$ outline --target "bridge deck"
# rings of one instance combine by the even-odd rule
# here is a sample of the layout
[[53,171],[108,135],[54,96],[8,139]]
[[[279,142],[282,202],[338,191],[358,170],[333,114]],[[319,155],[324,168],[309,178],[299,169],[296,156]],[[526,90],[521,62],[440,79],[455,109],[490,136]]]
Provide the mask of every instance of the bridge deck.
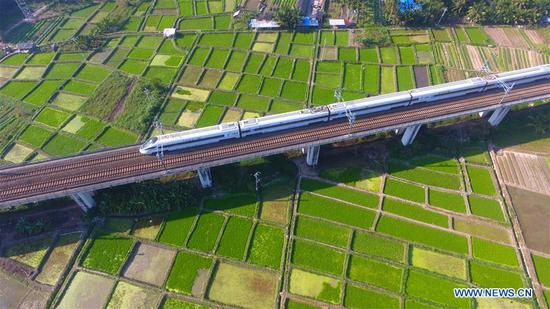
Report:
[[[278,153],[308,145],[327,143],[366,135],[414,124],[431,122],[443,119],[497,108],[503,94],[501,90],[496,90],[433,103],[422,104],[369,115],[357,119],[351,129],[346,119],[322,124],[254,137],[234,140],[198,148],[191,149],[178,153],[167,153],[162,163],[153,156],[141,155],[138,151],[139,145],[49,161],[8,167],[0,170],[0,208],[22,203],[63,196],[77,192],[96,189],[158,177],[164,174],[196,169],[201,166],[212,166],[225,164],[256,156]],[[550,98],[550,82],[544,81],[515,88],[502,104],[509,105],[532,101],[543,98]]]

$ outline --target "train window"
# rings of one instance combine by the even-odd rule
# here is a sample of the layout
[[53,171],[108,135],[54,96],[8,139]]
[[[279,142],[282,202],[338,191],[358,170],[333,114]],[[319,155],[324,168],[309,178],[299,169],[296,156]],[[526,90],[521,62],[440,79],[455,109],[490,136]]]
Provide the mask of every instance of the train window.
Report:
[[158,138],[159,137],[154,137],[150,139],[144,144],[144,147],[148,147],[152,145],[157,142]]

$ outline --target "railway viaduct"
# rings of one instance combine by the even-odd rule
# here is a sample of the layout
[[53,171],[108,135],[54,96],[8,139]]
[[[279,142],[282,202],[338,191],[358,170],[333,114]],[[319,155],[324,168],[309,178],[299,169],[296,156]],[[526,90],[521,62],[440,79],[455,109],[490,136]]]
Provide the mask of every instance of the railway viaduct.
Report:
[[138,145],[63,158],[36,163],[10,166],[0,169],[0,208],[66,196],[70,196],[85,210],[94,206],[93,192],[99,189],[156,178],[166,175],[196,170],[204,188],[213,185],[209,167],[217,166],[257,157],[276,154],[298,149],[305,149],[307,165],[317,165],[321,145],[367,136],[382,132],[394,131],[398,134],[402,134],[401,143],[406,146],[412,143],[421,126],[425,124],[477,113],[486,118],[492,126],[498,125],[514,105],[550,99],[550,81],[540,81],[516,87],[505,97],[501,88],[451,99],[399,108],[360,117],[350,124],[346,119],[253,137],[226,141],[221,143],[190,149],[184,152],[165,154],[163,160],[140,154]]

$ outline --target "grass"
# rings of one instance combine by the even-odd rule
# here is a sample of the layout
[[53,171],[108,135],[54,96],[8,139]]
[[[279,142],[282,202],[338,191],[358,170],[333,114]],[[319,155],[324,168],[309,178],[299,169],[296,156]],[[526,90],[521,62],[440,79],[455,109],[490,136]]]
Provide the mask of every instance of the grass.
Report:
[[102,67],[97,65],[87,64],[82,68],[76,76],[76,78],[88,81],[95,82],[100,82],[104,80],[110,75],[111,71]]
[[496,263],[513,267],[519,267],[518,260],[516,252],[514,248],[509,246],[503,245],[490,241],[472,237],[472,253],[474,257],[483,260]]
[[217,250],[217,254],[222,256],[234,258],[240,261],[243,257],[248,243],[248,239],[252,225],[252,221],[237,217],[231,217],[228,221],[223,233],[219,246]]
[[255,229],[253,236],[248,259],[252,263],[269,267],[274,269],[278,269],[280,265],[284,241],[284,231],[280,228],[265,224],[258,224]]
[[468,165],[467,170],[473,192],[488,195],[495,195],[496,191],[491,174],[486,168],[476,167]]
[[395,86],[394,69],[393,67],[383,66],[381,68],[381,76],[380,78],[381,82],[380,90],[381,94],[383,94],[395,92]]
[[362,206],[365,206],[371,208],[376,208],[378,204],[378,197],[374,195],[346,188],[307,178],[301,178],[301,188],[304,190],[345,201]]
[[351,229],[328,223],[321,222],[310,218],[301,216],[297,220],[295,234],[300,237],[339,247],[346,248],[351,233]]
[[220,231],[224,222],[224,218],[222,215],[211,213],[202,213],[199,218],[197,222],[194,230],[190,237],[188,244],[189,248],[197,249],[203,251],[210,252],[213,250]]
[[486,265],[473,260],[474,261],[470,261],[470,268],[471,280],[476,286],[489,288],[513,288],[517,289],[520,288],[525,287],[520,273],[508,271],[498,268]]
[[429,196],[428,194],[429,203],[431,206],[448,210],[460,213],[466,213],[465,203],[463,196],[459,194],[440,191],[429,189]]
[[167,84],[169,84],[172,80],[177,71],[177,69],[176,68],[168,67],[155,67],[149,66],[151,67],[148,67],[144,75],[146,78],[151,79],[159,79],[162,83]]
[[403,275],[403,269],[399,267],[375,260],[353,255],[350,260],[349,273],[348,275],[350,279],[380,287],[395,292],[399,292],[401,288],[401,283]]
[[46,129],[37,126],[31,125],[26,129],[20,137],[20,140],[35,147],[40,147],[52,134],[52,132]]
[[269,110],[269,104],[270,100],[268,98],[251,95],[244,94],[239,97],[238,101],[237,106],[242,108],[246,110],[265,111]]
[[544,286],[550,286],[550,259],[549,259],[545,257],[532,254],[533,263],[534,263],[538,279]]
[[65,122],[70,115],[69,113],[47,107],[45,107],[36,118],[35,121],[55,128],[59,127],[61,124]]
[[395,47],[383,47],[379,49],[382,62],[382,63],[387,64],[399,64],[398,58],[397,51]]
[[121,65],[119,69],[130,74],[137,75],[141,75],[147,66],[147,62],[139,60],[130,59],[126,59]]
[[466,288],[467,286],[456,282],[430,275],[414,269],[410,269],[408,275],[406,286],[406,293],[409,295],[418,297],[433,301],[437,303],[460,308],[470,308],[470,300],[466,298],[455,298],[453,292],[453,288]]
[[413,205],[401,202],[393,199],[385,198],[383,202],[383,210],[392,213],[415,220],[439,226],[446,228],[449,224],[449,220],[447,216]]
[[116,146],[126,145],[136,143],[138,136],[130,132],[125,131],[113,127],[109,127],[99,138],[97,141],[102,144],[115,147]]
[[307,84],[299,82],[290,81],[286,81],[284,84],[283,89],[282,87],[281,97],[285,99],[297,101],[304,101],[306,98],[307,92],[307,88],[308,90]]
[[508,231],[498,227],[475,222],[473,221],[467,221],[459,218],[455,218],[454,222],[454,228],[455,230],[470,234],[473,236],[477,236],[492,240],[501,242],[510,243],[510,236]]
[[304,192],[300,196],[299,212],[303,214],[319,217],[325,219],[350,225],[366,229],[370,229],[374,219],[374,212],[364,208],[352,206]]
[[308,297],[334,304],[338,304],[340,303],[342,287],[342,282],[333,278],[309,272],[295,268],[293,268],[290,276],[289,289],[291,293]]
[[205,127],[217,124],[219,122],[220,118],[224,111],[224,108],[222,107],[217,106],[213,105],[207,105],[201,115],[196,124],[196,128]]
[[240,266],[221,262],[216,269],[208,291],[208,298],[215,301],[239,307],[250,308],[274,308],[278,286],[278,275],[272,272],[261,269]]
[[109,117],[119,101],[127,94],[127,89],[132,81],[129,77],[117,72],[108,77],[97,89],[91,97],[86,102],[82,107],[82,112],[89,115],[102,119],[106,119]]
[[61,81],[49,81],[47,80],[42,82],[39,86],[34,89],[34,91],[25,98],[25,101],[34,105],[42,105],[48,102],[49,98],[52,96],[62,83]]
[[250,75],[246,74],[242,76],[240,81],[237,87],[237,90],[244,93],[254,94],[258,93],[261,82],[261,77],[254,75]]
[[283,81],[279,79],[265,78],[262,84],[261,91],[260,89],[260,94],[264,96],[269,96],[274,97],[279,95]]
[[63,88],[63,90],[69,92],[87,96],[91,95],[95,90],[97,87],[97,85],[89,83],[77,81],[78,80],[70,80]]
[[346,291],[344,301],[344,305],[348,308],[358,308],[356,309],[365,308],[399,308],[399,300],[398,298],[364,288],[351,285],[346,286]]
[[384,193],[412,201],[420,203],[425,203],[425,195],[424,188],[414,185],[396,180],[387,177],[384,189]]
[[379,221],[376,227],[376,231],[382,233],[387,234],[402,239],[423,244],[444,250],[464,254],[468,254],[468,246],[467,239],[463,236],[449,232],[436,229],[385,216],[382,216]]
[[292,263],[306,268],[318,271],[335,275],[341,275],[343,270],[345,254],[328,247],[322,246],[314,243],[301,240],[295,240],[293,245],[292,254]]
[[95,238],[82,263],[82,266],[107,273],[113,275],[117,274],[130,251],[133,245],[134,241],[129,238],[115,236],[103,235]]
[[240,194],[234,194],[219,198],[206,198],[204,201],[204,207],[208,209],[215,210],[222,210],[232,214],[243,215],[243,216],[254,217],[256,213],[257,209],[257,200],[255,195],[247,193]]
[[483,217],[495,220],[500,222],[504,222],[506,221],[500,204],[497,200],[478,197],[471,195],[467,198],[469,199],[470,207],[472,214]]
[[85,147],[86,143],[77,139],[67,136],[61,134],[57,134],[43,147],[44,151],[52,155],[59,156],[65,156],[71,154],[77,153]]
[[401,91],[409,90],[415,88],[415,84],[413,75],[412,68],[411,66],[397,66],[396,69],[397,74],[398,90]]
[[403,261],[404,257],[404,248],[403,244],[397,241],[384,238],[374,234],[362,232],[357,231],[353,237],[352,248],[355,252],[363,253],[388,259],[398,261]]
[[462,187],[461,177],[457,175],[438,173],[430,170],[415,166],[410,166],[396,160],[389,160],[389,168],[390,172],[393,176],[409,180],[431,186],[435,186],[455,190],[460,190]]
[[170,214],[166,219],[161,233],[159,237],[159,241],[163,243],[168,244],[175,246],[183,246],[186,238],[192,226],[196,216],[198,213],[198,209],[193,207],[185,209]]
[[78,68],[79,68],[81,64],[79,63],[57,63],[52,65],[48,71],[45,76],[46,79],[67,79],[71,77]]
[[0,94],[6,95],[17,99],[21,99],[27,95],[39,82],[33,81],[11,81],[1,88],[0,89]]
[[466,261],[461,258],[437,252],[416,247],[414,247],[412,251],[412,266],[424,269],[447,276],[456,278],[467,281],[467,268]]
[[200,277],[202,272],[208,272],[212,264],[212,259],[191,253],[182,251],[179,251],[177,255],[174,263],[166,282],[166,289],[173,292],[191,295],[195,281]]

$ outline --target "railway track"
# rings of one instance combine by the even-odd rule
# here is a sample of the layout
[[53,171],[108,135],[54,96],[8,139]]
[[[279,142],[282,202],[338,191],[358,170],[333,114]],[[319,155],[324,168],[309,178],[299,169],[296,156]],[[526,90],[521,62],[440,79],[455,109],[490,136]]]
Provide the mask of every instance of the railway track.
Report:
[[[303,144],[375,129],[394,127],[398,125],[429,119],[434,117],[457,113],[495,105],[502,99],[502,91],[492,91],[479,95],[472,95],[463,98],[396,109],[389,112],[373,114],[357,119],[351,129],[347,121],[343,120],[272,134],[268,134],[258,137],[241,139],[189,150],[185,152],[167,154],[162,163],[154,157],[141,155],[138,151],[138,146],[133,146],[69,158],[8,168],[0,170],[0,205],[5,202],[32,196],[92,185],[137,176],[155,173],[167,169],[183,168],[224,159],[228,159],[274,149],[292,146],[298,148]],[[503,102],[508,102],[550,94],[550,83],[543,82],[516,88]]]

